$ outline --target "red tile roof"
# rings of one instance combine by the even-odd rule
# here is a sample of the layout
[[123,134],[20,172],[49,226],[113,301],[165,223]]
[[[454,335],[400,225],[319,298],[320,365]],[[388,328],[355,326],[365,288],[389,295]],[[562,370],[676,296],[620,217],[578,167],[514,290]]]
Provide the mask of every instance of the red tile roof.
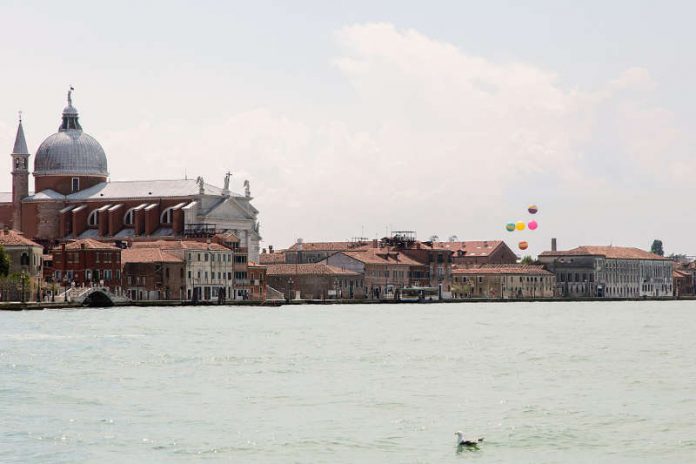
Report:
[[114,245],[89,238],[76,240],[66,244],[65,248],[69,250],[73,250],[85,248],[85,249],[102,250],[117,250],[121,249]]
[[462,251],[464,256],[488,256],[505,243],[501,240],[490,240],[488,241],[468,241],[446,242],[433,242],[433,248],[449,250],[455,252],[455,257],[457,252]]
[[489,275],[493,274],[514,275],[532,275],[551,276],[554,274],[544,269],[543,266],[515,264],[497,264],[493,265],[482,265],[478,267],[467,267],[453,266],[452,273],[454,275]]
[[605,246],[582,246],[566,251],[547,251],[543,252],[538,256],[604,256],[605,258],[616,259],[651,260],[668,260],[670,259],[637,248],[629,247]]
[[355,276],[360,275],[354,272],[341,269],[337,267],[319,263],[312,263],[310,264],[271,264],[267,265],[267,276],[273,276],[286,275],[290,276],[295,275],[332,275]]
[[387,248],[372,248],[370,247],[354,251],[344,251],[343,254],[361,262],[367,264],[392,265],[422,266],[425,265],[395,250]]
[[21,233],[17,231],[10,229],[0,231],[0,243],[3,247],[18,246],[29,246],[43,248],[42,246],[37,243],[32,241],[27,238]]
[[159,248],[148,248],[143,247],[139,248],[131,248],[122,250],[121,259],[122,264],[133,263],[180,263],[184,261],[180,258],[175,256]]
[[[363,242],[342,241],[338,242],[302,242],[302,252],[310,251],[314,252],[319,251],[335,251],[333,252],[353,250],[366,247],[371,246],[371,242]],[[298,251],[298,244],[294,243],[287,251],[295,252]]]
[[259,255],[260,264],[280,264],[285,263],[285,253],[279,252],[272,253],[263,253]]

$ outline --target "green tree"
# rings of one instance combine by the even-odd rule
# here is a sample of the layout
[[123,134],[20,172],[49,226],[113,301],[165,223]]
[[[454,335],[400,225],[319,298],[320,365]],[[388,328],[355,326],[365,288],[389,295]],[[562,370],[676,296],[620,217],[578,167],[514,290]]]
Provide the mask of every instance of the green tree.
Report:
[[663,243],[661,240],[655,239],[652,244],[651,249],[652,253],[660,256],[664,256]]
[[2,245],[0,245],[0,277],[7,277],[9,273],[10,265],[10,260],[9,256]]
[[521,259],[520,264],[527,265],[529,265],[534,264],[534,260],[532,256],[528,255],[526,255]]

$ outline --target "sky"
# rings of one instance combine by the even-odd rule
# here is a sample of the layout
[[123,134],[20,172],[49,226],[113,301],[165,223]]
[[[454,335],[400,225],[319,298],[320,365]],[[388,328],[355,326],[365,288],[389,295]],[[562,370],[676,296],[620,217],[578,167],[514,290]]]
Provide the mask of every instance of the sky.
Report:
[[[637,246],[648,250],[654,238],[662,240],[666,252],[696,255],[694,200],[696,99],[696,56],[689,49],[696,40],[692,19],[696,13],[694,2],[646,1],[359,1],[254,1],[45,2],[0,0],[0,147],[11,153],[17,124],[17,111],[21,109],[30,152],[57,129],[69,85],[75,86],[74,99],[84,131],[98,139],[107,153],[111,180],[196,178],[221,186],[226,171],[232,171],[232,188],[239,193],[248,178],[261,223],[262,247],[286,248],[300,237],[306,241],[348,240],[354,237],[376,238],[397,230],[415,230],[419,239],[456,237],[460,240],[503,239],[520,254],[536,254],[550,248],[550,237],[557,237],[560,250],[582,245]],[[537,231],[506,233],[505,223],[531,219],[527,205],[538,204]],[[0,191],[11,191],[10,156],[5,177],[0,175]],[[525,253],[516,249],[521,239],[531,245]]]

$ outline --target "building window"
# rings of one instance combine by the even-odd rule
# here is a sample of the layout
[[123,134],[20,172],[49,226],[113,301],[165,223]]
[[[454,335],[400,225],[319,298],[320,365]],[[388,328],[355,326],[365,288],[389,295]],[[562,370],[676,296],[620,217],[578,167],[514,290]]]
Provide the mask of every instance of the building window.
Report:
[[134,209],[136,208],[131,208],[125,213],[123,221],[125,226],[132,226],[134,223],[134,216],[135,212]]
[[160,223],[163,224],[171,224],[172,222],[172,207],[169,207],[163,211],[160,217]]
[[20,265],[24,266],[28,266],[30,264],[29,255],[26,253],[22,253],[21,257],[20,258]]
[[88,226],[93,227],[97,227],[98,225],[98,219],[99,211],[96,209],[89,214],[88,219]]
[[77,177],[73,177],[72,180],[71,185],[72,183],[72,192],[76,192],[79,191],[79,178]]

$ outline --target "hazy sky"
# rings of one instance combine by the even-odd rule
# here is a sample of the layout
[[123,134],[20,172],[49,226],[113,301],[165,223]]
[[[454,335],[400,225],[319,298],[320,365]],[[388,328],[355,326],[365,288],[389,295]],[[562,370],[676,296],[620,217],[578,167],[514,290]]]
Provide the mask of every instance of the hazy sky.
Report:
[[[74,99],[84,130],[98,139],[106,151],[112,180],[202,177],[220,186],[227,170],[233,171],[233,187],[240,192],[243,180],[249,178],[266,246],[287,247],[299,236],[307,240],[342,240],[357,236],[383,236],[386,230],[415,229],[419,238],[456,235],[461,239],[506,239],[514,249],[519,239],[527,239],[534,254],[546,249],[553,235],[562,249],[590,243],[649,247],[654,237],[664,240],[666,252],[696,253],[694,125],[696,121],[694,2],[582,1],[482,1],[219,2],[199,1],[41,2],[0,0],[0,146],[10,153],[16,129],[17,110],[22,109],[30,152],[58,127],[68,85],[76,86]],[[539,230],[522,234],[507,234],[504,223],[527,218],[527,204],[539,204]],[[10,156],[0,190],[11,190]]]

